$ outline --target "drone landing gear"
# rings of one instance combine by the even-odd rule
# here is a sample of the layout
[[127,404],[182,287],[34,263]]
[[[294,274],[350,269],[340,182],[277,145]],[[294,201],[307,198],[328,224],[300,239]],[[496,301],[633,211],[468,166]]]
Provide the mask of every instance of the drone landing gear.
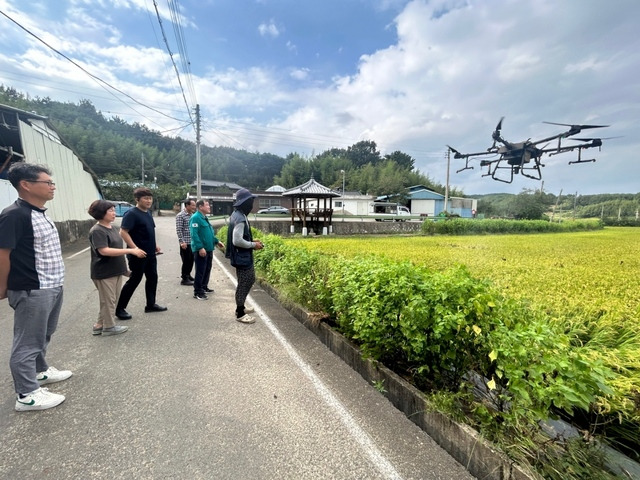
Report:
[[584,160],[581,159],[576,161],[569,161],[568,163],[569,165],[583,163],[587,163],[594,162],[596,161],[595,157],[594,159],[590,159]]
[[[545,166],[536,158],[533,166],[528,167],[523,164],[510,164],[506,166],[500,164],[505,160],[503,159],[498,160],[492,168],[493,162],[486,162],[484,166],[488,166],[488,172],[482,176],[491,176],[492,179],[505,183],[512,183],[515,175],[521,174],[520,175],[536,180],[541,180],[542,176],[540,168]],[[505,169],[509,171],[509,177],[503,178],[497,175],[498,170],[503,170]],[[529,171],[534,172],[534,174],[525,173]]]
[[578,158],[576,161],[572,161],[568,162],[569,165],[581,163],[587,163],[594,162],[597,160],[595,159],[596,158],[583,160],[581,157],[581,153],[584,147],[585,148],[590,148],[587,146],[582,146],[578,148]]

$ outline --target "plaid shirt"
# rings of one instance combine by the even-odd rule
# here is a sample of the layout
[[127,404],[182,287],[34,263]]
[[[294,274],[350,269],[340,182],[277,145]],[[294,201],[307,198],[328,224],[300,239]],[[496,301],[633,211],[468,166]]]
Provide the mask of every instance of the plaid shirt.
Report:
[[189,246],[191,242],[190,227],[190,222],[191,214],[183,209],[176,216],[176,231],[179,243],[185,243]]
[[29,290],[55,288],[63,285],[65,269],[58,232],[53,222],[45,213],[46,209],[36,207],[19,198],[15,203],[4,209],[0,215],[0,248],[11,250],[10,258],[11,262],[7,285],[9,290]]

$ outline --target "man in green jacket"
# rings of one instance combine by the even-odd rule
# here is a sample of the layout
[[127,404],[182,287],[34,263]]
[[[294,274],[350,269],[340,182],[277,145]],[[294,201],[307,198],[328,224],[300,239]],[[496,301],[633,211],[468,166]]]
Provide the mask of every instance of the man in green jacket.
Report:
[[208,287],[212,265],[213,250],[217,246],[224,250],[224,244],[215,236],[215,232],[207,217],[210,212],[210,205],[208,201],[200,199],[196,203],[196,211],[191,217],[190,221],[191,249],[194,255],[195,266],[194,293],[194,298],[201,300],[205,300],[208,298],[207,294],[214,291]]

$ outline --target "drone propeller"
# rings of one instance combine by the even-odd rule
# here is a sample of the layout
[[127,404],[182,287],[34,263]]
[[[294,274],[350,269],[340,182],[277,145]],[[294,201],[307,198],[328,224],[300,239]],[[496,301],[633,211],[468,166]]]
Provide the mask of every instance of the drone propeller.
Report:
[[448,145],[446,145],[450,151],[454,154],[454,158],[462,158],[465,156],[452,147]]
[[588,142],[596,140],[607,140],[619,138],[623,138],[620,136],[614,136],[614,137],[594,138],[571,138],[568,140],[572,140],[579,141]]
[[544,121],[542,123],[555,125],[566,126],[574,128],[586,129],[593,128],[603,128],[611,126],[609,125],[582,125],[568,124],[552,122]]
[[553,122],[544,121],[541,123],[570,127],[569,131],[564,135],[566,137],[574,135],[585,129],[602,128],[610,127],[607,125],[579,125],[559,123]]
[[502,139],[501,138],[500,132],[502,127],[502,123],[504,119],[504,115],[499,121],[492,135],[493,142],[492,147],[488,150],[490,150],[496,147],[496,142]]

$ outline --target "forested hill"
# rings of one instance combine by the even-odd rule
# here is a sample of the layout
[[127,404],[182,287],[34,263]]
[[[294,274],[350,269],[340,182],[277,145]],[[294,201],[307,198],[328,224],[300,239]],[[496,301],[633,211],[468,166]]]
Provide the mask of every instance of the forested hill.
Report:
[[[141,180],[143,157],[147,181],[157,178],[158,183],[184,184],[195,181],[195,143],[176,137],[167,137],[138,123],[130,124],[117,117],[107,118],[97,110],[90,101],[84,100],[78,104],[57,102],[48,98],[31,99],[10,88],[0,87],[0,103],[28,111],[32,111],[47,117],[63,138],[86,163],[102,178],[115,175],[128,180]],[[269,188],[275,175],[279,174],[285,162],[284,158],[266,153],[253,153],[226,147],[209,147],[202,145],[201,150],[201,169],[203,178],[237,182],[256,188]]]
[[[58,102],[49,98],[30,98],[11,87],[0,86],[0,103],[47,117],[65,141],[96,173],[100,179],[136,181],[141,180],[143,164],[147,183],[157,179],[157,184],[183,185],[194,181],[196,176],[196,143],[177,137],[169,137],[138,123],[130,124],[117,117],[106,118],[89,100],[83,100],[79,104]],[[305,182],[312,176],[321,183],[332,188],[341,188],[344,178],[346,189],[375,195],[401,192],[409,186],[421,184],[444,194],[444,186],[414,169],[414,159],[408,155],[398,151],[382,157],[374,141],[361,141],[346,149],[331,149],[312,158],[304,158],[293,152],[285,158],[269,153],[258,153],[226,147],[201,146],[201,171],[203,179],[227,181],[258,190],[278,184],[288,189]],[[453,196],[463,192],[452,192]]]
[[498,217],[535,219],[541,218],[545,215],[557,218],[595,218],[612,219],[619,223],[622,219],[624,224],[637,225],[640,212],[640,193],[614,194],[576,195],[572,194],[559,196],[538,191],[524,191],[518,194],[510,194],[502,193],[498,194],[476,195],[471,197],[478,199],[478,212],[487,217],[494,216]]

